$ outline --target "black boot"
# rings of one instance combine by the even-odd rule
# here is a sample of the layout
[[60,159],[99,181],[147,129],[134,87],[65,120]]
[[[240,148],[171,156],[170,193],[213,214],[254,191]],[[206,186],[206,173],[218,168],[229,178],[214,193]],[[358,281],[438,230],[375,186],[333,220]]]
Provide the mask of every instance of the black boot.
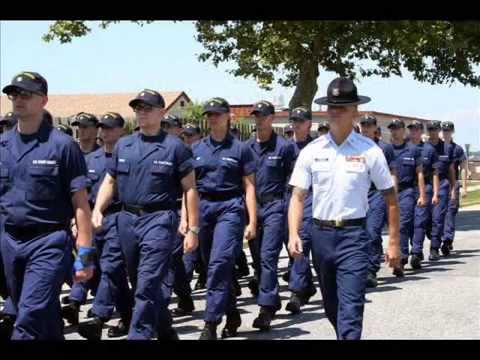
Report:
[[199,340],[217,340],[217,323],[213,322],[205,322],[205,324],[204,328],[201,333]]
[[199,277],[195,285],[194,290],[202,290],[206,288],[206,282],[204,280]]
[[293,314],[299,314],[301,311],[301,307],[303,304],[303,302],[301,298],[298,293],[294,292],[292,292],[290,299],[285,308],[285,309]]
[[242,295],[242,292],[241,287],[236,276],[234,276],[234,278],[232,280],[232,285],[234,289],[235,296],[238,297]]
[[64,306],[61,310],[62,318],[66,320],[69,324],[74,326],[79,324],[79,317],[80,305],[79,303],[75,301],[71,301],[68,305]]
[[393,271],[393,275],[395,275],[397,277],[404,277],[404,266],[403,261],[399,266],[394,268]]
[[253,322],[253,327],[256,328],[260,329],[262,331],[269,331],[271,328],[271,321],[272,321],[275,314],[274,308],[266,306],[261,306],[260,310],[259,315]]
[[432,261],[438,261],[440,258],[439,254],[438,249],[436,249],[432,248],[430,251],[429,260]]
[[101,319],[95,316],[94,315],[93,319],[87,322],[83,323],[80,324],[78,328],[78,333],[83,337],[88,340],[100,340],[101,338],[103,326],[105,322]]
[[175,329],[171,326],[170,326],[166,329],[157,329],[157,340],[160,341],[172,341],[179,340],[178,334],[177,333]]
[[309,287],[301,293],[302,297],[303,304],[308,304],[310,300],[310,298],[314,296],[315,295],[317,291],[315,286],[312,282]]
[[444,242],[443,245],[442,245],[440,250],[441,250],[443,256],[446,257],[450,255],[450,251],[449,244]]
[[226,314],[226,323],[221,335],[222,338],[226,338],[233,337],[237,336],[237,331],[238,329],[241,325],[241,317],[239,312],[238,309],[236,309]]
[[416,254],[413,254],[411,257],[410,261],[410,265],[413,269],[417,270],[422,268],[421,263],[422,260],[420,256]]
[[194,305],[193,300],[190,295],[189,297],[185,297],[179,298],[178,304],[177,308],[173,309],[172,312],[172,316],[175,317],[179,317],[184,316],[191,315],[194,309]]
[[259,293],[259,285],[257,280],[254,276],[248,283],[247,285],[251,292],[253,296],[257,297]]
[[14,329],[15,317],[11,315],[7,315],[5,314],[0,322],[0,340],[10,340]]
[[107,333],[108,338],[113,338],[120,337],[128,335],[130,325],[130,321],[121,319],[116,326],[110,328]]
[[377,276],[376,278],[376,273],[372,271],[369,271],[367,277],[367,288],[374,288],[378,285]]
[[92,308],[91,308],[87,311],[86,316],[86,318],[91,318],[95,317],[95,316],[92,311]]
[[61,303],[62,305],[66,305],[70,303],[70,301],[69,296],[63,296],[61,299]]
[[287,283],[289,283],[290,273],[290,271],[285,272],[282,276],[282,280]]

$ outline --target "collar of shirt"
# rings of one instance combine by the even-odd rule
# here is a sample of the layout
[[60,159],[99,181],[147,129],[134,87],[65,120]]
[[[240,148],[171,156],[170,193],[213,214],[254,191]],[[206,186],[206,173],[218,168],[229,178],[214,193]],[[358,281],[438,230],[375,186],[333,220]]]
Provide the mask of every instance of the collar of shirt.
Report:
[[223,147],[226,145],[230,144],[233,140],[233,136],[229,133],[227,133],[227,134],[223,140],[223,141],[218,144],[220,145],[217,145],[213,142],[216,142],[214,141],[210,134],[205,140],[205,142],[209,147],[214,149],[215,150]]
[[344,141],[342,144],[338,145],[336,143],[332,137],[330,132],[329,131],[326,135],[326,139],[331,143],[333,147],[339,149],[343,147],[348,143],[353,146],[355,145],[355,134],[356,134],[353,129],[352,129],[351,133],[348,136]]
[[[272,133],[268,141],[262,143],[258,142],[256,138],[252,139],[251,146],[257,153],[263,153],[269,150],[275,150],[277,135],[273,130]],[[264,143],[264,146],[260,145]]]

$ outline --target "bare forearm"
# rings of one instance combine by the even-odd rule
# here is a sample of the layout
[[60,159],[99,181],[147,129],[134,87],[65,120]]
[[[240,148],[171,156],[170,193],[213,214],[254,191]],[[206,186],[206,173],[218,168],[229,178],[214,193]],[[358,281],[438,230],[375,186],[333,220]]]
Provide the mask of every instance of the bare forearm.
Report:
[[102,212],[108,207],[111,202],[113,198],[116,186],[115,180],[107,174],[100,187],[97,196],[95,203],[95,210]]
[[462,186],[464,190],[464,192],[467,192],[467,185],[468,171],[466,161],[463,161],[461,164],[461,169],[462,169],[461,173],[462,179]]
[[257,223],[257,215],[255,190],[254,186],[250,185],[245,187],[247,188],[245,189],[246,193],[245,195],[246,205],[247,210],[249,219],[249,224],[250,224],[256,227]]
[[452,165],[449,169],[449,178],[450,188],[453,189],[455,188],[456,180],[454,167]]
[[288,221],[289,235],[294,235],[298,234],[301,227],[303,216],[304,203],[305,195],[305,191],[298,188],[293,188],[292,194],[289,205],[288,212]]
[[390,245],[399,245],[400,238],[399,234],[400,212],[396,193],[393,188],[383,192],[387,207],[388,219],[389,237]]
[[[195,227],[199,227],[199,197],[196,188],[191,188],[185,193],[184,200],[186,199],[186,207],[185,205],[185,201],[183,201],[182,208],[182,216],[185,216],[185,219],[188,219],[188,226]],[[185,208],[185,213],[183,212]]]
[[420,197],[425,198],[425,181],[423,171],[419,171],[418,174],[418,185],[419,189]]
[[77,235],[76,240],[77,248],[82,247],[92,247],[92,233],[91,212],[89,204],[86,191],[82,189],[82,191],[75,194],[72,200],[77,230]]
[[439,176],[438,174],[434,174],[433,177],[433,196],[438,196],[439,192],[440,184]]

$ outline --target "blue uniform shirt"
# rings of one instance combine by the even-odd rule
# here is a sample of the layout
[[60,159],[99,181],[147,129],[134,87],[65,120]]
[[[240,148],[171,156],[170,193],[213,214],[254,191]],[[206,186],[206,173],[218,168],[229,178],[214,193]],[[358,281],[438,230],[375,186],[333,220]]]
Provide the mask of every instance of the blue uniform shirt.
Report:
[[111,165],[106,171],[116,179],[119,199],[123,204],[141,206],[152,204],[160,204],[174,208],[178,193],[181,186],[180,180],[193,170],[191,149],[184,145],[178,137],[169,135],[162,131],[157,136],[146,136],[138,132],[120,139],[115,148]]
[[392,167],[395,169],[399,187],[413,187],[416,183],[416,168],[422,164],[422,156],[421,152],[417,147],[409,143],[405,143],[401,145],[396,145],[392,144],[394,153],[394,158]]
[[[105,152],[103,148],[100,148],[93,152],[92,152],[85,156],[87,166],[88,176],[90,186],[89,197],[89,201],[92,207],[93,208],[101,183],[102,183],[108,168],[112,167],[113,155]],[[112,201],[111,205],[119,205],[118,193],[115,193],[114,198]]]
[[464,151],[462,147],[452,141],[451,144],[453,148],[453,159],[454,163],[456,180],[459,180],[460,170],[460,164],[461,162],[466,160],[466,156]]
[[433,165],[435,170],[438,172],[440,180],[448,178],[449,168],[454,159],[453,151],[454,147],[446,143],[439,139],[439,142],[435,145],[431,143],[436,152],[438,156],[438,161]]
[[19,134],[16,128],[1,135],[0,140],[0,212],[4,218],[5,223],[14,226],[28,226],[36,224],[56,224],[67,225],[73,216],[72,194],[88,187],[87,172],[85,161],[78,145],[71,137],[52,127],[44,118],[38,132],[27,136]]
[[229,134],[226,137],[222,143],[217,143],[209,136],[192,145],[196,178],[197,190],[201,193],[215,193],[238,192],[240,196],[243,192],[243,186],[242,177],[250,175],[255,171],[256,166],[253,154],[249,147]]
[[[375,139],[374,142],[381,148],[386,159],[388,165],[390,169],[392,168],[394,159],[395,158],[393,146],[378,139]],[[374,184],[372,181],[372,183],[369,192],[369,194],[373,192],[377,191],[377,189]]]
[[[304,213],[303,217],[306,218],[311,218],[312,216],[312,207],[313,193],[312,188],[311,186],[305,197],[304,202]],[[292,141],[294,145],[295,155],[295,160],[297,159],[299,155],[301,150],[312,141],[313,141],[313,138],[309,135],[308,135],[306,140],[300,142]],[[288,209],[289,204],[286,204],[286,205]],[[292,170],[293,172],[293,167]]]
[[438,163],[438,155],[433,146],[429,143],[420,142],[419,144],[415,145],[421,152],[422,156],[422,164],[423,172],[426,184],[433,184],[434,164]]
[[262,195],[272,193],[279,194],[284,194],[290,175],[293,170],[295,157],[295,148],[294,144],[273,132],[271,137],[267,142],[261,143],[257,142],[256,137],[247,141],[247,145],[249,146],[253,153],[257,163],[256,179],[256,191],[257,195]]

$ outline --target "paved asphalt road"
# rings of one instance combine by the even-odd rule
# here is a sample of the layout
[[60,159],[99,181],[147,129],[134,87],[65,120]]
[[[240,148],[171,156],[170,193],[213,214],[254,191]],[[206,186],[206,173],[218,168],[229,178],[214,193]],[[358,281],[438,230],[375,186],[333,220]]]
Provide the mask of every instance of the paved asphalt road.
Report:
[[[413,273],[408,264],[406,268],[406,277],[402,279],[394,278],[389,270],[382,268],[379,274],[379,286],[367,292],[364,319],[363,339],[480,339],[480,207],[461,210],[458,219],[458,229],[452,255],[434,263],[425,262],[423,269]],[[319,291],[299,315],[293,316],[284,310],[289,297],[287,284],[280,279],[282,303],[283,307],[273,322],[271,332],[261,333],[251,327],[252,322],[258,313],[258,309],[246,285],[249,278],[241,279],[242,295],[238,301],[243,323],[239,331],[238,339],[335,339],[334,331],[325,316]],[[174,325],[181,339],[197,339],[203,326],[202,314],[205,307],[204,295],[205,291],[194,292],[196,310],[192,316],[174,319]],[[81,339],[73,327],[66,327],[66,339]],[[288,260],[285,251],[281,251],[280,274],[284,272]],[[89,306],[89,305],[82,307],[81,322]],[[425,245],[425,254],[428,259],[428,239]],[[108,325],[115,324],[118,319],[113,319]],[[218,327],[219,332],[223,328],[223,324]]]

